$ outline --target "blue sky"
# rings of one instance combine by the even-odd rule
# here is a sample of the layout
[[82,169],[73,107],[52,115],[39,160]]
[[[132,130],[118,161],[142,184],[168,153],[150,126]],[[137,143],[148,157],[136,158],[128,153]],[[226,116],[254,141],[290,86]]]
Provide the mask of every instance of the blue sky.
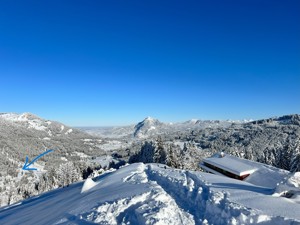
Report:
[[0,4],[0,76],[0,112],[31,112],[45,118],[60,121],[69,125],[78,126],[121,125],[135,123],[150,115],[163,121],[183,121],[194,118],[203,119],[257,119],[288,114],[300,113],[300,1],[253,0],[239,1],[176,1],[146,1],[112,1],[64,1],[58,0],[44,1],[2,0]]

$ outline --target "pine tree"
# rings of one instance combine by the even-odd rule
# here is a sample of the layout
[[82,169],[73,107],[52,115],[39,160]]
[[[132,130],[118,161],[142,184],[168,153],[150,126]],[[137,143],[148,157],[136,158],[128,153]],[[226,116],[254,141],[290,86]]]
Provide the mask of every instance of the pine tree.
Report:
[[174,146],[170,144],[168,148],[167,156],[166,161],[166,163],[169,167],[178,168],[178,160],[177,155],[175,151]]
[[292,172],[296,172],[300,171],[300,139],[298,139],[295,144],[295,148],[293,154],[293,158],[292,156],[290,170]]
[[167,154],[164,148],[164,146],[161,136],[159,136],[157,140],[154,152],[153,161],[153,162],[157,163],[166,164]]
[[79,172],[72,162],[66,162],[68,163],[61,164],[58,169],[57,172],[57,177],[59,182],[59,186],[65,187],[74,182],[78,181],[80,178],[80,174]]
[[68,172],[66,164],[67,164],[66,162],[65,164],[61,164],[58,168],[57,172],[56,170],[57,179],[59,183],[58,183],[60,187],[65,187],[63,186],[67,185],[67,174]]
[[292,159],[291,167],[290,171],[293,172],[299,172],[300,170],[300,153],[299,153],[295,155],[294,156]]
[[49,179],[49,184],[51,188],[56,188],[58,184],[57,179],[56,180],[57,176],[55,168],[51,168],[47,173],[48,173],[48,179],[49,177],[48,181]]

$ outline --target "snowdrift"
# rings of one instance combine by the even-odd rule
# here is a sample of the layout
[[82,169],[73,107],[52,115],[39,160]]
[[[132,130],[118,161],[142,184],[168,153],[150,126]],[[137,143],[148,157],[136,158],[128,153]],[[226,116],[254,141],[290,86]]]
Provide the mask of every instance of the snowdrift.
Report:
[[[206,173],[173,169],[157,164],[149,164],[137,163],[122,168],[114,172],[102,175],[93,180],[87,180],[85,184],[81,182],[34,197],[10,206],[0,209],[0,224],[110,224],[161,224],[165,225],[214,224],[300,224],[300,205],[291,199],[274,195],[275,187],[266,187],[259,185],[258,173],[255,178],[255,184]],[[280,180],[285,175],[278,170]],[[266,171],[271,170],[268,166]]]

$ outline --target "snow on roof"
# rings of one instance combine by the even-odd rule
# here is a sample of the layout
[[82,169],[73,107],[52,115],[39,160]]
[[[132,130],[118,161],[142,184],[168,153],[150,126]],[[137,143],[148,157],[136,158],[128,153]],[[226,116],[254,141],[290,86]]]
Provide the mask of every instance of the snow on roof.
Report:
[[221,158],[219,154],[217,154],[209,158],[204,159],[203,162],[217,167],[237,175],[240,176],[253,173],[256,169],[256,168],[247,164],[241,159],[233,156],[227,155],[226,154],[222,157]]

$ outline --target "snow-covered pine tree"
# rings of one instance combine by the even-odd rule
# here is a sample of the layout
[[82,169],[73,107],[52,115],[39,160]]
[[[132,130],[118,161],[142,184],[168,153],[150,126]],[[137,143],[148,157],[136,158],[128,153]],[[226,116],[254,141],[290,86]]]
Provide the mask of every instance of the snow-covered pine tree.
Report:
[[59,182],[59,186],[65,187],[74,182],[78,181],[80,178],[80,174],[73,162],[67,162],[65,163],[60,165],[57,171],[57,177]]
[[292,159],[291,158],[291,162],[290,171],[293,172],[299,172],[300,170],[300,139],[298,139],[295,144],[295,146]]
[[170,144],[168,147],[166,162],[167,165],[174,168],[178,168],[178,160],[175,147],[173,144]]
[[165,164],[166,162],[167,155],[165,149],[164,150],[164,145],[162,140],[160,136],[157,139],[155,149],[154,151],[153,162],[158,163],[160,163]]

